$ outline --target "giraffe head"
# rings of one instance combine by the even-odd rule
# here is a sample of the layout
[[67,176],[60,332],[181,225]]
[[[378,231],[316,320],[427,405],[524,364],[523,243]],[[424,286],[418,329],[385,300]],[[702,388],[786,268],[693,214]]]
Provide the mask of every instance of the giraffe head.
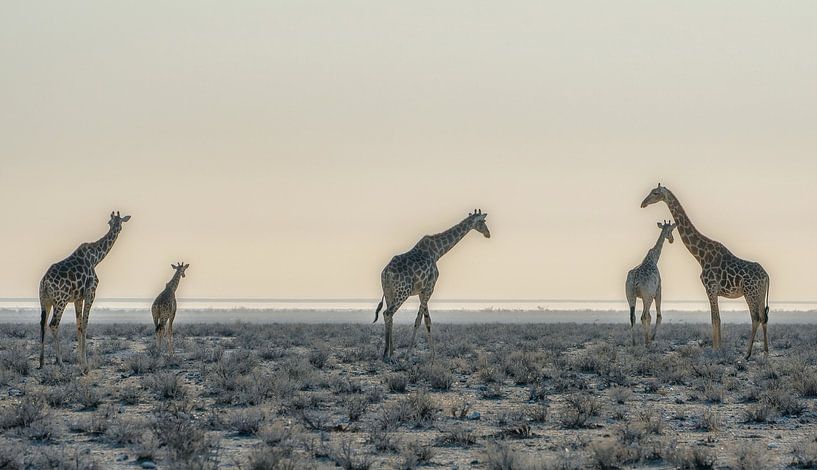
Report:
[[669,243],[674,243],[673,232],[677,225],[671,222],[666,220],[662,223],[658,221],[657,225],[662,231],[662,236],[667,239]]
[[487,213],[482,213],[481,209],[475,209],[474,213],[469,213],[469,218],[471,221],[472,225],[471,227],[479,232],[486,238],[490,238],[491,234],[486,224],[485,220],[487,216]]
[[641,208],[644,208],[652,204],[662,201],[667,201],[666,197],[668,190],[659,183],[657,187],[653,189],[641,203]]
[[128,215],[121,217],[119,211],[113,212],[112,210],[111,214],[110,219],[108,223],[111,228],[117,230],[121,230],[122,223],[127,222],[132,217]]
[[178,264],[171,264],[171,267],[179,273],[183,279],[185,276],[185,272],[186,270],[190,265],[183,262],[179,262]]

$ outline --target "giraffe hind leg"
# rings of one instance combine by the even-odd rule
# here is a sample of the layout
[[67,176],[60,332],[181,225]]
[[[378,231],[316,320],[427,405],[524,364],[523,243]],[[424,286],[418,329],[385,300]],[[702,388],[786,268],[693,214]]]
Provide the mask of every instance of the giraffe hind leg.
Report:
[[49,328],[52,334],[56,354],[55,363],[62,366],[61,348],[59,334],[59,326],[65,307],[64,303],[61,302],[54,305],[52,318],[49,324]]
[[40,331],[40,342],[39,369],[42,369],[44,365],[44,351],[45,329],[48,317],[49,312],[53,307],[50,303],[45,301],[41,301],[41,308]]
[[642,298],[643,304],[643,311],[641,319],[644,336],[645,345],[649,345],[650,341],[650,322],[651,324],[650,308],[652,303],[652,299],[648,297]]
[[656,318],[656,322],[655,327],[652,334],[652,340],[654,341],[657,334],[657,331],[662,320],[661,307],[661,286],[659,285],[655,298]]

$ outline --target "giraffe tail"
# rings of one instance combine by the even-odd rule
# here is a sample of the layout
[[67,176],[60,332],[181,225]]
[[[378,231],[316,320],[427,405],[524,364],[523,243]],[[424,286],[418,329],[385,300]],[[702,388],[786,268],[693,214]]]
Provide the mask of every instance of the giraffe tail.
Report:
[[767,277],[766,294],[766,298],[765,313],[763,321],[763,324],[766,324],[768,322],[769,306],[769,285],[770,283]]
[[47,309],[43,307],[41,310],[40,331],[41,344],[42,343],[44,343],[45,329],[46,322],[48,314],[48,313]]
[[381,300],[377,307],[375,314],[375,318],[373,322],[374,323],[376,323],[379,317],[379,313],[381,310],[383,306],[385,296],[384,295],[381,299]]

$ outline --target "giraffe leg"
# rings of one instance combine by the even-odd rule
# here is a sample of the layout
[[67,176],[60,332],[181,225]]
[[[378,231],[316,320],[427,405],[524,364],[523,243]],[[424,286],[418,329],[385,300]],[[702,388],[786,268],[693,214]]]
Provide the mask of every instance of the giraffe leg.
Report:
[[720,348],[721,336],[721,328],[720,330],[721,322],[719,312],[718,299],[717,292],[709,289],[708,296],[710,302],[713,337],[713,349],[717,350]]
[[756,334],[759,323],[755,318],[752,318],[752,327],[748,346],[748,350],[744,359],[748,360],[751,355]]
[[393,317],[393,313],[388,309],[383,315],[385,326],[385,341],[383,359],[385,361],[390,359],[393,349],[391,345],[393,332],[392,331]]
[[414,326],[412,333],[409,351],[408,350],[408,355],[411,356],[415,345],[415,340],[417,331],[422,321],[423,315],[423,308],[421,304],[415,321]]
[[657,336],[657,331],[662,320],[661,307],[661,288],[660,283],[656,292],[655,300],[656,316],[656,321],[655,328],[652,335],[652,340],[655,340],[656,334]]
[[161,339],[163,332],[164,327],[164,323],[160,320],[157,320],[156,325],[155,335],[156,339],[156,351],[159,352],[161,351]]
[[40,331],[40,335],[41,343],[39,361],[39,369],[42,369],[44,364],[44,348],[45,328],[49,312],[53,306],[45,301],[41,301],[41,310]]
[[81,356],[80,358],[83,369],[87,372],[88,368],[87,362],[86,339],[88,321],[91,307],[95,299],[95,289],[90,289],[85,293],[82,318],[81,343],[82,347]]
[[166,333],[167,335],[169,351],[172,356],[174,354],[173,339],[173,321],[174,319],[175,318],[171,317],[168,322],[168,328]]
[[56,352],[56,364],[62,365],[61,350],[59,335],[59,324],[66,305],[63,303],[56,303],[54,307],[52,318],[49,324],[49,328],[52,334]]
[[650,341],[650,324],[651,322],[650,309],[652,302],[652,298],[646,297],[642,299],[643,303],[643,311],[641,319],[644,336],[645,345],[649,345]]
[[393,317],[396,312],[402,305],[405,301],[407,297],[403,297],[399,298],[395,298],[393,302],[389,302],[389,299],[386,299],[387,307],[383,314],[385,326],[385,346],[383,358],[385,360],[390,359],[394,351],[393,336]]
[[767,358],[769,353],[768,346],[767,327],[767,323],[765,321],[761,323],[763,332],[764,344],[764,354]]
[[83,305],[83,298],[74,302],[75,314],[76,318],[77,336],[77,347],[78,361],[81,365],[82,361],[79,356],[80,352],[84,349],[84,338],[82,325]]
[[431,319],[427,307],[424,307],[424,320],[427,332],[428,337],[428,341],[431,353],[431,362],[433,363],[435,355],[435,351],[433,339],[431,329]]

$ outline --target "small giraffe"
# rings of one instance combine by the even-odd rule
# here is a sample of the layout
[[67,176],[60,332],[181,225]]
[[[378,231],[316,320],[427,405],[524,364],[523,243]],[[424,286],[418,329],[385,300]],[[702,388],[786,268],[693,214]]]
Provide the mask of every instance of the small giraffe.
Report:
[[710,305],[713,334],[713,349],[719,349],[721,341],[720,317],[718,302],[719,295],[731,299],[744,297],[747,303],[752,321],[752,327],[746,359],[750,358],[758,325],[762,325],[764,340],[764,353],[768,355],[767,323],[768,319],[769,276],[759,263],[744,260],[735,256],[722,244],[706,237],[699,232],[692,223],[678,200],[672,192],[660,184],[646,196],[641,205],[642,208],[661,201],[666,203],[678,227],[679,234],[686,247],[703,268],[700,278],[705,288]]
[[39,284],[39,295],[41,310],[41,319],[40,323],[41,341],[39,368],[43,368],[44,358],[44,345],[45,327],[49,312],[53,307],[53,313],[49,326],[51,330],[56,351],[56,363],[62,364],[59,336],[59,325],[64,309],[69,302],[73,302],[77,320],[78,360],[83,368],[87,370],[86,351],[86,331],[91,307],[94,302],[98,279],[94,269],[110,251],[122,228],[122,224],[130,220],[130,216],[121,217],[118,211],[110,213],[109,230],[102,238],[95,242],[81,244],[69,257],[50,266]]
[[424,236],[410,251],[393,257],[381,274],[383,297],[377,307],[374,322],[378,321],[378,315],[385,301],[387,306],[384,312],[385,334],[385,348],[383,356],[384,360],[390,359],[394,351],[393,336],[393,316],[409,296],[419,295],[420,305],[411,339],[409,354],[413,351],[416,334],[422,318],[425,322],[432,361],[434,356],[434,347],[431,334],[431,321],[428,309],[428,302],[433,292],[439,273],[435,263],[473,229],[478,231],[486,238],[490,238],[490,232],[485,222],[487,214],[476,210],[462,221],[448,230],[438,234]]
[[161,336],[165,336],[168,347],[170,353],[173,354],[173,322],[175,318],[177,305],[175,292],[179,285],[180,279],[185,277],[185,271],[191,265],[180,262],[177,264],[170,264],[175,271],[175,273],[164,289],[153,302],[151,309],[153,319],[156,329],[156,344],[159,349],[161,342]]
[[[635,323],[635,314],[636,298],[642,298],[643,311],[641,319],[644,335],[645,344],[649,344],[655,337],[662,318],[661,313],[661,290],[662,290],[660,273],[657,266],[665,238],[670,244],[674,241],[672,233],[676,225],[667,221],[656,223],[661,231],[655,246],[649,250],[641,264],[628,272],[625,287],[626,295],[630,310],[631,334]],[[656,326],[651,338],[649,334],[651,320],[650,315],[650,306],[655,299],[656,313]],[[636,339],[633,335],[633,345]]]

